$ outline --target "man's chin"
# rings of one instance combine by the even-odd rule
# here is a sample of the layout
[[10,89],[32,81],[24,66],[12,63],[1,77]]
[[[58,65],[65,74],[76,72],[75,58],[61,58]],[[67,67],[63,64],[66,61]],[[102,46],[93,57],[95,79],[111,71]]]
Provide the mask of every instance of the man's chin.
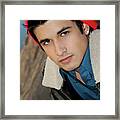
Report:
[[66,71],[71,71],[77,68],[79,66],[73,66],[69,67],[60,67]]

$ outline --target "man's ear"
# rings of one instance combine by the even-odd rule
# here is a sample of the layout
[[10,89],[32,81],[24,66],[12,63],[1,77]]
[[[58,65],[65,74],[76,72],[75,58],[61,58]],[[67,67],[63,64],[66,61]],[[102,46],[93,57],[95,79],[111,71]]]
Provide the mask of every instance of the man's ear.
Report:
[[83,32],[85,35],[89,35],[90,29],[90,27],[86,24],[84,22],[82,28],[83,26]]

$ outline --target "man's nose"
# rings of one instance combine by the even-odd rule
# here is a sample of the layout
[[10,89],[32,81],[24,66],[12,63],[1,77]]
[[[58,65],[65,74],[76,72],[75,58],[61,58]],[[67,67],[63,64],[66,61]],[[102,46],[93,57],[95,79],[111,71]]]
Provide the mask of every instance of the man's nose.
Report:
[[59,56],[63,55],[64,51],[64,47],[65,48],[63,43],[61,43],[61,42],[56,40],[54,43],[55,49],[56,54]]

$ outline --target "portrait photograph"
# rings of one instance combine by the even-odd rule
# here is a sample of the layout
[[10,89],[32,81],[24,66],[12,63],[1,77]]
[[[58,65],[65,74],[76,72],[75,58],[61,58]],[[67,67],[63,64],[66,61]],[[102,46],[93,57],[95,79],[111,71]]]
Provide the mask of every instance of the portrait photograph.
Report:
[[[25,20],[20,22],[21,28],[20,35],[21,33],[21,41],[20,46],[21,44],[20,67],[20,80],[21,88],[20,86],[21,99],[32,100],[32,99],[41,100],[96,100],[100,100],[100,60],[100,20]],[[27,35],[23,34],[24,31]]]
[[52,2],[18,2],[9,4],[9,2],[3,2],[3,12],[2,25],[4,29],[2,37],[4,58],[4,71],[2,83],[3,109],[2,112],[4,117],[11,118],[16,118],[20,119],[25,118],[29,119],[34,118],[80,118],[95,118],[95,119],[103,117],[109,118],[116,117],[118,112],[118,83],[117,66],[116,62],[117,58],[116,54],[117,50],[118,32],[117,5],[110,2],[106,3],[94,2],[90,3],[78,2],[58,2],[60,3]]

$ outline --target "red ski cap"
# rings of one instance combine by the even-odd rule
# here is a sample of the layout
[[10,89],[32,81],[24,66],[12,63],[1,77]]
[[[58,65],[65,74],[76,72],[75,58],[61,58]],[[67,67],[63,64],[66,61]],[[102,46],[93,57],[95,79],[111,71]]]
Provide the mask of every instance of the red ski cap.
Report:
[[97,29],[97,24],[96,20],[81,20],[82,22],[88,25],[94,29],[94,30]]
[[[93,28],[94,30],[97,29],[97,24],[96,20],[79,20]],[[27,29],[28,29],[28,20],[24,20],[26,21],[24,22]]]

